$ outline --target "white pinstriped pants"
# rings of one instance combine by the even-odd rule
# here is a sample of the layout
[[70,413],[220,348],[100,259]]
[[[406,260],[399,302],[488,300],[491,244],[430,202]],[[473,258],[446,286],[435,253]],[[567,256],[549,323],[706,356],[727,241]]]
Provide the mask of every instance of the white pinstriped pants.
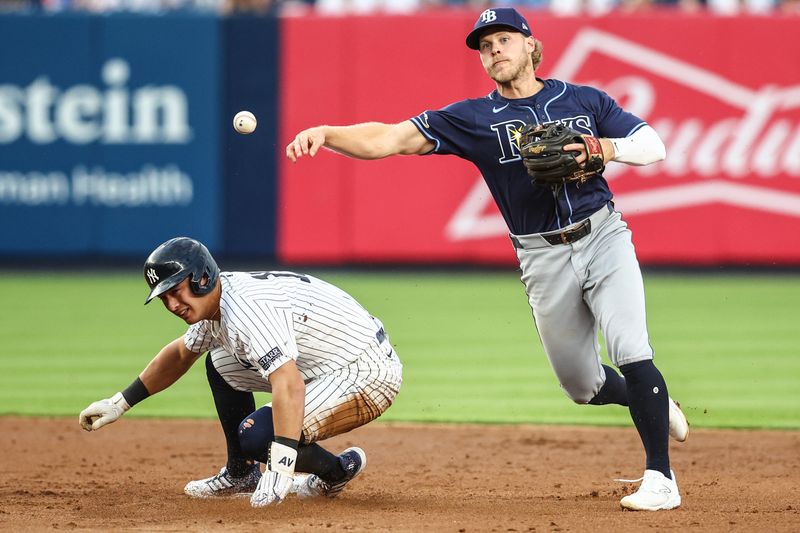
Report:
[[[402,381],[402,364],[391,346],[388,336],[380,345],[376,338],[357,360],[344,367],[327,374],[306,381],[305,412],[302,430],[302,443],[308,444],[348,432],[377,418],[389,408],[399,391]],[[224,380],[236,390],[250,392],[270,392],[268,383],[254,367],[248,368],[222,348],[215,348],[210,353],[213,364]]]

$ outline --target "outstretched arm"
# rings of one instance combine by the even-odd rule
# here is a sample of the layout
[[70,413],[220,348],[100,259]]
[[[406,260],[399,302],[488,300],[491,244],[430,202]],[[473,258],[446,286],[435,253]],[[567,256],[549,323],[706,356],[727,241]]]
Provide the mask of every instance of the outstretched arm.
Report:
[[395,124],[389,124],[374,122],[365,123],[348,126],[318,126],[301,131],[286,147],[286,156],[293,162],[305,155],[315,156],[318,150],[323,146],[339,153],[359,159],[378,159],[394,155],[413,155],[426,153],[434,148],[434,144],[423,136],[410,120]]
[[113,397],[94,402],[81,412],[79,416],[79,424],[87,431],[97,430],[104,426],[117,420],[131,407],[148,396],[164,390],[177,381],[201,355],[193,352],[186,348],[183,342],[183,337],[179,337],[161,349],[140,375],[125,391],[116,393]]

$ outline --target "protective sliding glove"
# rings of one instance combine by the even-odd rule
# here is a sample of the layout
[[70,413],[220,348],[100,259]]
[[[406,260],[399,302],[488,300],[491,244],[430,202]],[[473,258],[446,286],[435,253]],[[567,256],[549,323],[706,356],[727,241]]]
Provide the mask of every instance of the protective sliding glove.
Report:
[[293,484],[293,478],[297,456],[297,450],[289,446],[273,441],[270,445],[267,469],[264,473],[251,497],[251,506],[257,508],[280,504],[288,494]]
[[[604,161],[602,147],[599,139],[590,135],[582,134],[564,125],[554,123],[546,126],[531,124],[525,126],[517,134],[518,145],[523,162],[534,185],[557,187],[570,182],[583,183],[591,177],[604,171]],[[587,158],[581,165],[575,160],[580,151],[564,151],[563,147],[570,144],[581,144],[585,145]]]
[[109,399],[105,399],[94,402],[82,411],[79,416],[79,422],[83,429],[87,431],[97,430],[106,425],[119,419],[130,407],[121,392],[118,392]]

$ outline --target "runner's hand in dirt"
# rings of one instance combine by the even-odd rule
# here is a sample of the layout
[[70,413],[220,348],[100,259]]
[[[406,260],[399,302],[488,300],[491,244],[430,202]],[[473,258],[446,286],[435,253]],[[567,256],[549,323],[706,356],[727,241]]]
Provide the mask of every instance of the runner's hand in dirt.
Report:
[[87,431],[97,430],[105,425],[117,421],[130,407],[121,392],[117,392],[112,398],[100,400],[92,403],[79,414],[79,422],[82,428]]

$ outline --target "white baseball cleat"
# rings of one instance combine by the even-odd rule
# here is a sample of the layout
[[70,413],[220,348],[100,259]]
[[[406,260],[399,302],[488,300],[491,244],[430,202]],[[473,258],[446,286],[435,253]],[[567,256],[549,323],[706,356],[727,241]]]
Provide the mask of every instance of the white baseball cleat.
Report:
[[328,485],[317,476],[312,474],[310,475],[296,475],[290,492],[295,494],[302,499],[321,497],[325,495]]
[[640,511],[653,511],[674,509],[680,506],[681,500],[676,481],[675,473],[671,471],[672,480],[668,478],[658,471],[652,470],[645,470],[643,478],[636,480],[620,480],[618,481],[631,482],[642,481],[638,491],[622,498],[619,504],[625,509]]
[[688,422],[680,407],[680,405],[671,398],[669,398],[669,434],[671,437],[679,442],[684,442],[688,438],[689,426]]
[[188,496],[196,498],[233,497],[242,496],[250,496],[255,490],[262,475],[260,469],[259,464],[255,463],[250,471],[242,477],[234,477],[228,472],[227,467],[223,467],[218,474],[205,479],[191,481],[184,487],[184,491]]
[[355,447],[347,449],[338,456],[340,462],[347,476],[344,479],[334,484],[329,484],[313,474],[306,476],[296,476],[292,487],[291,492],[296,493],[298,497],[302,499],[326,496],[330,498],[335,498],[340,494],[348,483],[354,479],[365,469],[367,462],[366,454],[361,448]]

